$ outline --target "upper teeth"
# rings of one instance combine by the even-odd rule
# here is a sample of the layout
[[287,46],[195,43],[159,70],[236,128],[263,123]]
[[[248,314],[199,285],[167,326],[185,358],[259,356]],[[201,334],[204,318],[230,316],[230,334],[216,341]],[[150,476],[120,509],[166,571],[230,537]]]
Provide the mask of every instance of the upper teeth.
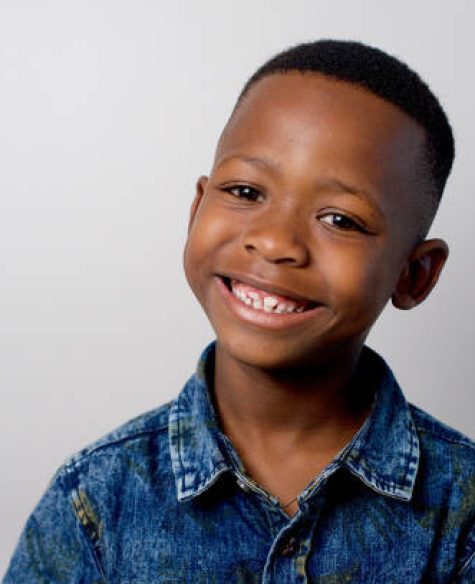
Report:
[[271,295],[265,295],[265,292],[258,293],[253,291],[246,291],[238,287],[233,282],[232,291],[235,296],[247,305],[251,306],[257,310],[263,310],[266,312],[281,313],[302,312],[305,308],[302,306],[298,306],[295,302],[290,300],[282,301]]

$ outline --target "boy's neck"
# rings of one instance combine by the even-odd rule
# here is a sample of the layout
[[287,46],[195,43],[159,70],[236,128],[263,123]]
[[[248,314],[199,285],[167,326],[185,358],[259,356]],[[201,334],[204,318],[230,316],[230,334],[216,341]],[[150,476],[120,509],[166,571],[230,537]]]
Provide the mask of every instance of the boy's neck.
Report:
[[238,362],[230,357],[228,353],[220,348],[219,342],[216,349],[215,376],[215,397],[218,410],[225,431],[233,433],[240,431],[256,438],[284,434],[288,437],[302,437],[306,435],[329,434],[338,434],[348,431],[348,427],[359,426],[368,411],[371,398],[366,391],[362,395],[355,391],[358,382],[353,383],[360,353],[349,355],[336,363],[309,367],[275,371],[266,371]]
[[363,382],[365,366],[359,367],[359,353],[346,359],[339,359],[336,365],[324,365],[277,371],[267,371],[238,362],[221,349],[218,343],[216,348],[214,390],[215,400],[223,429],[239,454],[247,473],[263,488],[279,500],[285,513],[291,515],[297,512],[298,506],[296,497],[330,462],[360,428],[369,411],[374,391],[370,384]]

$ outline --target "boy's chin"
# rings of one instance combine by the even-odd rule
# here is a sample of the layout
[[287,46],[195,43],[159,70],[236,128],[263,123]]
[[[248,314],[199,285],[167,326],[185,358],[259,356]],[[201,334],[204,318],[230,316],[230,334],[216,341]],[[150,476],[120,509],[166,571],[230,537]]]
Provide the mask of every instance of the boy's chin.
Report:
[[350,337],[345,337],[323,334],[320,338],[306,339],[296,335],[292,338],[281,338],[277,335],[262,335],[257,338],[252,336],[235,334],[226,334],[227,331],[215,331],[217,338],[217,351],[222,362],[231,365],[252,367],[266,372],[315,368],[325,370],[343,367],[347,364],[355,363],[365,342],[367,331]]
[[318,365],[322,358],[322,354],[316,346],[309,351],[296,347],[282,346],[278,343],[262,343],[257,346],[237,341],[228,342],[222,341],[218,338],[217,345],[222,358],[227,361],[231,361],[238,365],[245,366],[268,372],[304,368]]

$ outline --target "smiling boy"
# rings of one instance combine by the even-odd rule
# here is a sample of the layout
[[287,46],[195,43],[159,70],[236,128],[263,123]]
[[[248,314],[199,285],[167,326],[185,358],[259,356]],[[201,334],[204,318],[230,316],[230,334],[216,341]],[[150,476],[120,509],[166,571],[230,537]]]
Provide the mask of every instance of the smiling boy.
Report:
[[426,237],[453,161],[453,137],[444,112],[425,84],[402,63],[375,49],[356,43],[323,41],[294,47],[270,60],[249,80],[221,136],[210,175],[199,179],[191,213],[184,262],[187,279],[215,330],[217,341],[205,349],[197,371],[174,402],[136,419],[72,458],[59,472],[27,524],[4,582],[204,582],[246,582],[467,583],[475,581],[475,449],[470,440],[407,403],[386,363],[363,343],[389,299],[397,308],[410,309],[422,302],[436,283],[449,251],[444,241]]

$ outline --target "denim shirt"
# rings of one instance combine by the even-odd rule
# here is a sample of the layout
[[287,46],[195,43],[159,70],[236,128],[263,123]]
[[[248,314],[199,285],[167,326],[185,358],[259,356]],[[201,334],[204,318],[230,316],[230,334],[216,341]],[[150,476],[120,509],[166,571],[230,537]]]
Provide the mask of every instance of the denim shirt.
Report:
[[249,478],[231,442],[223,435],[213,407],[211,376],[214,360],[214,344],[203,352],[198,369],[175,401],[131,421],[70,459],[58,472],[25,526],[3,584],[67,583],[88,584],[175,584],[318,583],[410,584],[415,583],[475,583],[475,447],[470,440],[406,402],[392,374],[382,359],[366,347],[362,353],[367,365],[367,381],[377,389],[371,414],[352,440],[298,497],[299,510],[291,519],[280,508],[277,501]]

